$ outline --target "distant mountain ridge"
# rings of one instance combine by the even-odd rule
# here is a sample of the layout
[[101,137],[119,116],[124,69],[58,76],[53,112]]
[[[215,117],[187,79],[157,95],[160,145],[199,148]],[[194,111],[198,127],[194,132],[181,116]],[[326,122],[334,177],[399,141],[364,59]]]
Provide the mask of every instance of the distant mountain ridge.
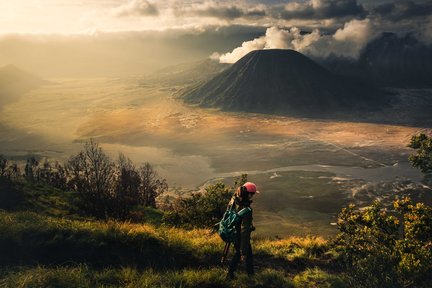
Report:
[[199,105],[203,107],[216,107],[225,110],[310,116],[317,115],[330,115],[352,111],[368,111],[377,109],[386,102],[385,97],[381,97],[376,89],[340,78],[302,54],[293,50],[270,49],[252,51],[209,81],[183,92],[182,97],[186,103]]
[[361,52],[358,60],[339,57],[335,55],[331,55],[324,59],[315,58],[316,61],[334,73],[365,82],[373,82],[377,85],[391,87],[406,87],[415,88],[432,87],[432,50],[432,46],[421,42],[411,33],[404,36],[399,36],[393,33],[384,33],[371,41],[366,46]]
[[27,92],[44,84],[50,83],[49,81],[45,80],[23,70],[13,65],[8,65],[0,68],[0,106],[13,101],[23,93]]
[[231,65],[222,63],[208,59],[204,59],[206,60],[191,62],[193,63],[185,63],[166,67],[157,71],[148,77],[144,77],[142,84],[155,83],[165,85],[189,85],[203,81],[207,80],[218,73],[222,71]]

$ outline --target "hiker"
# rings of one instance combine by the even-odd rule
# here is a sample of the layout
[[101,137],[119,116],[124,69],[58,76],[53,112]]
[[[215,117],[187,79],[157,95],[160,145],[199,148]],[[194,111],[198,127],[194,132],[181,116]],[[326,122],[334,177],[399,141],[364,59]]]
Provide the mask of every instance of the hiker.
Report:
[[[237,234],[237,238],[234,243],[235,253],[231,261],[227,277],[230,279],[234,279],[234,273],[239,262],[245,263],[246,269],[248,276],[254,276],[253,258],[250,240],[251,231],[255,230],[252,224],[252,209],[249,213],[245,214],[236,226]],[[254,183],[250,182],[246,182],[245,184],[238,188],[232,201],[237,212],[246,207],[250,207],[252,201],[251,199],[255,193],[259,193]]]

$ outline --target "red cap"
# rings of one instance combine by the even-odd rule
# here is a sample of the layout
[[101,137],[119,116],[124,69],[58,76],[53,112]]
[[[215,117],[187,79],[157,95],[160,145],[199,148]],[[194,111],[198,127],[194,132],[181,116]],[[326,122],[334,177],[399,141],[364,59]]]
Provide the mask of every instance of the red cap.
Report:
[[242,186],[246,188],[249,193],[260,193],[257,189],[256,185],[254,183],[250,182],[247,182]]

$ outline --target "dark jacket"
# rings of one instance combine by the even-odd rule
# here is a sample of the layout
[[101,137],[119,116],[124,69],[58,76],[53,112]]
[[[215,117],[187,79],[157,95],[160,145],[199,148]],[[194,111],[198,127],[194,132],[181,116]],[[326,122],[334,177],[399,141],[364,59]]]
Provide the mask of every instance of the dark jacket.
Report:
[[[246,255],[249,248],[250,243],[251,233],[253,230],[252,219],[253,221],[252,212],[251,210],[250,213],[246,213],[242,218],[241,222],[236,226],[236,230],[237,230],[239,236],[240,248],[241,255]],[[240,202],[240,198],[236,198],[234,203],[235,205],[235,210],[238,212],[244,208],[246,207],[250,207],[250,205],[252,201],[246,201]]]

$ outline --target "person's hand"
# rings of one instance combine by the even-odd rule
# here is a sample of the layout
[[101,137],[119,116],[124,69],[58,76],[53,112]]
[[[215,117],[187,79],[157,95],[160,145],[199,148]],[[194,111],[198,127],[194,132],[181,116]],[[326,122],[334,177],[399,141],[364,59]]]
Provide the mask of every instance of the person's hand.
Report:
[[246,257],[245,255],[241,255],[240,262],[244,263],[243,262],[245,261]]

